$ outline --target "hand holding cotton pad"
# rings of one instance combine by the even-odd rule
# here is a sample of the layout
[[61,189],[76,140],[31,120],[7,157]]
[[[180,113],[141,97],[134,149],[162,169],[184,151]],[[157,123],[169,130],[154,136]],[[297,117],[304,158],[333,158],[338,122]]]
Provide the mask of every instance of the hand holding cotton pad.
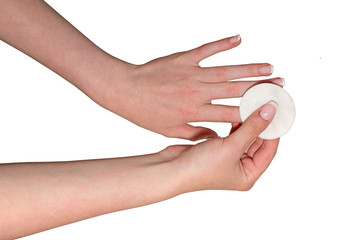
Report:
[[280,137],[287,133],[293,124],[295,119],[295,107],[292,99],[290,95],[282,88],[273,84],[265,83],[256,85],[248,90],[244,95],[241,101],[240,108],[240,117],[243,122],[255,111],[262,106],[270,101],[274,101],[278,104],[276,113],[272,121],[268,127],[259,135],[260,138],[267,139],[275,139]]

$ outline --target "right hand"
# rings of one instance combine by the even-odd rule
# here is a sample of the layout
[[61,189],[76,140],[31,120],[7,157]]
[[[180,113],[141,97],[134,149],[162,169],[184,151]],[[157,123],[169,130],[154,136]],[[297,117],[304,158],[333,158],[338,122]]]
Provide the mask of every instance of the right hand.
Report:
[[276,153],[279,142],[279,139],[269,140],[263,140],[257,136],[264,131],[271,121],[275,113],[276,109],[272,104],[267,104],[254,112],[243,124],[234,124],[231,134],[225,138],[217,138],[211,139],[193,146],[172,146],[161,152],[164,155],[168,154],[168,159],[172,159],[183,176],[182,185],[183,189],[179,192],[185,192],[209,189],[240,190],[249,190],[270,164]]

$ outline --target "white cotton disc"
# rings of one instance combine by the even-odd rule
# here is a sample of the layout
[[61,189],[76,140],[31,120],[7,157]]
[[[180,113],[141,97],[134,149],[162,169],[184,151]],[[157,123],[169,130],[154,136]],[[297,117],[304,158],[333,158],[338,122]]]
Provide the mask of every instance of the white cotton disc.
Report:
[[278,138],[282,136],[288,132],[292,126],[294,122],[296,113],[294,103],[290,95],[282,88],[277,85],[268,83],[255,85],[247,91],[242,98],[240,105],[240,117],[243,122],[255,111],[262,106],[270,101],[274,101],[278,104],[275,116],[270,124],[259,136],[260,138],[267,139],[274,139]]

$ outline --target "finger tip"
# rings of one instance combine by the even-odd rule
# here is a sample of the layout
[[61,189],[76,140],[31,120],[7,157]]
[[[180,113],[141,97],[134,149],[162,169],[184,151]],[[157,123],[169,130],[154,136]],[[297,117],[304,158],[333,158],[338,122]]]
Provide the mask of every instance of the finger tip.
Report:
[[232,45],[233,43],[233,47],[234,47],[238,46],[241,42],[242,40],[240,34],[238,34],[232,37],[230,37],[230,40],[229,40]]

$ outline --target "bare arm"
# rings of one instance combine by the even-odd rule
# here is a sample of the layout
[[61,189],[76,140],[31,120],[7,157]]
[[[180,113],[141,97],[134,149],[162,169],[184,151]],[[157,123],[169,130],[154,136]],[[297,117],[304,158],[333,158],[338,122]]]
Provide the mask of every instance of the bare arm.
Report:
[[103,214],[153,203],[167,199],[186,192],[209,189],[249,190],[269,165],[276,152],[279,140],[263,140],[257,137],[269,124],[275,111],[273,105],[267,105],[257,111],[244,122],[241,127],[235,125],[231,133],[227,138],[216,138],[191,146],[172,146],[158,153],[149,155],[123,158],[66,162],[29,163],[0,164],[0,239],[12,239]]
[[180,169],[173,166],[175,162],[167,162],[167,157],[162,153],[157,154],[126,158],[106,159],[66,162],[28,163],[0,164],[0,239],[11,239],[27,235],[73,222],[107,213],[149,204],[173,197],[181,192]]
[[[4,41],[38,61],[66,79],[92,97],[100,95],[93,92],[103,89],[98,86],[105,83],[103,80],[109,72],[115,70],[113,63],[115,59],[94,44],[47,4],[41,0],[20,0],[14,1],[4,0],[0,0],[0,39]],[[116,68],[117,73],[124,77],[126,63],[116,60]]]

